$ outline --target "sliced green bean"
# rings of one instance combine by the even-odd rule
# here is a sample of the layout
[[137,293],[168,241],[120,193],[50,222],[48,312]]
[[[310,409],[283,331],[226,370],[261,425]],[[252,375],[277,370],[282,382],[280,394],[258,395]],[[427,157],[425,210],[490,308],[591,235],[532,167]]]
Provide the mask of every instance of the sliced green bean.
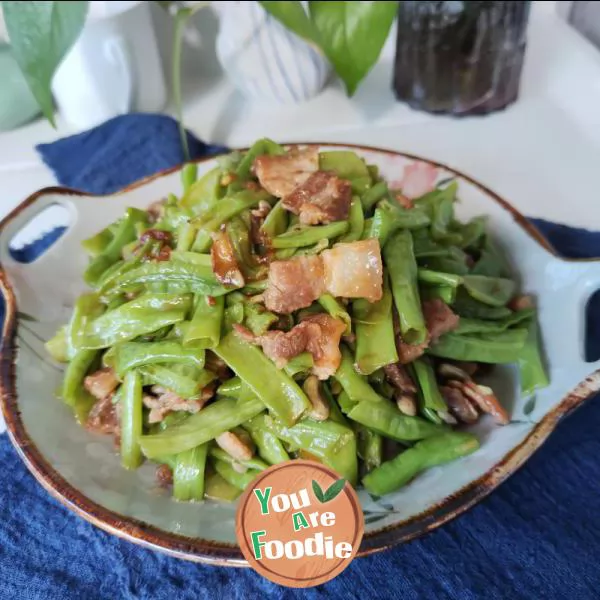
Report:
[[512,313],[505,318],[494,320],[473,319],[466,317],[461,317],[457,329],[453,332],[460,335],[478,333],[493,333],[503,331],[509,328],[529,320],[535,315],[535,309],[531,308],[527,308]]
[[75,347],[79,349],[94,349],[105,348],[121,342],[125,342],[146,334],[157,331],[163,327],[184,320],[191,307],[191,296],[187,295],[165,294],[146,294],[120,306],[114,310],[105,313],[87,324],[83,330],[79,331],[75,341]]
[[218,501],[232,502],[236,500],[240,495],[242,493],[240,489],[232,485],[217,473],[211,472],[206,475],[205,480],[205,498]]
[[142,436],[140,444],[144,453],[148,458],[152,458],[171,453],[179,453],[212,440],[222,433],[240,425],[263,411],[265,406],[256,396],[237,400],[230,398],[222,398],[206,406],[200,411],[192,415],[182,423],[155,434]]
[[454,333],[447,333],[429,347],[427,352],[434,356],[458,360],[498,364],[517,362],[518,358],[527,338],[527,329],[509,329],[508,330],[491,334],[458,335]]
[[168,340],[155,342],[128,342],[114,346],[114,356],[113,365],[118,376],[123,377],[128,370],[146,365],[159,363],[164,364],[172,363],[189,365],[202,369],[204,365],[205,354],[204,350],[197,348],[185,348],[178,342]]
[[193,316],[190,322],[186,325],[183,336],[183,342],[185,346],[189,345],[198,346],[206,348],[213,348],[217,346],[220,339],[224,313],[224,301],[223,297],[216,297],[198,296]]
[[61,392],[61,396],[64,402],[75,411],[85,412],[85,409],[89,410],[96,400],[88,394],[83,387],[84,378],[90,370],[99,357],[99,352],[96,350],[79,350],[73,357],[68,364],[64,376]]
[[314,362],[312,354],[308,352],[303,352],[288,361],[284,367],[285,372],[292,377],[300,373],[309,373],[314,366]]
[[474,318],[477,319],[498,320],[508,318],[512,313],[506,306],[498,307],[493,307],[482,303],[470,296],[464,289],[460,288],[457,292],[456,298],[453,304],[453,310],[462,317]]
[[364,226],[364,217],[362,205],[359,196],[353,196],[350,207],[349,218],[348,216],[349,227],[346,233],[340,238],[340,242],[352,242],[361,239]]
[[269,465],[259,458],[253,457],[247,460],[237,460],[220,447],[212,445],[209,450],[209,454],[211,457],[230,464],[238,464],[249,469],[252,469],[260,471],[267,469]]
[[356,341],[355,362],[356,371],[367,376],[383,366],[398,362],[394,329],[392,307],[392,295],[389,285],[387,273],[384,278],[383,294],[381,300],[371,303],[364,299],[358,299],[353,302],[353,314],[355,322]]
[[197,164],[193,163],[188,163],[182,168],[181,172],[181,176],[184,194],[185,194],[196,180],[197,178],[197,170],[198,172]]
[[142,411],[142,385],[141,378],[138,372],[134,370],[126,373],[123,383],[123,391],[121,399],[120,436],[121,463],[124,468],[129,469],[135,469],[141,465],[143,459],[140,447],[140,438],[142,434],[142,424],[143,420]]
[[525,397],[534,393],[536,389],[546,388],[549,384],[549,380],[542,356],[542,352],[539,339],[538,326],[536,319],[531,319],[527,327],[528,333],[526,340],[518,356],[521,394]]
[[288,226],[288,219],[289,213],[283,206],[281,201],[278,201],[270,211],[264,221],[261,227],[261,232],[270,238],[273,238],[285,232]]
[[446,411],[447,407],[440,392],[434,370],[428,358],[419,358],[411,363],[413,369],[419,386],[419,395],[421,411],[427,410],[436,413],[439,411]]
[[204,213],[213,207],[222,196],[223,192],[223,188],[220,183],[222,176],[222,172],[219,167],[215,167],[206,173],[184,190],[184,193],[179,204],[184,209],[192,210],[195,215]]
[[434,285],[438,285],[456,287],[462,283],[462,278],[461,276],[450,273],[439,272],[422,268],[418,268],[418,280],[421,282]]
[[456,299],[456,293],[457,291],[455,287],[439,285],[421,285],[420,290],[421,298],[424,300],[439,299],[449,305],[454,303]]
[[198,395],[203,388],[216,378],[212,372],[206,370],[193,369],[189,376],[174,368],[179,365],[172,365],[172,368],[168,368],[159,364],[150,364],[141,367],[138,369],[143,379],[144,385],[157,385],[174,392],[181,398],[188,399]]
[[[365,401],[377,403],[381,402],[382,400],[369,384],[367,378],[356,371],[354,367],[352,355],[348,349],[342,345],[341,348],[342,356],[342,360],[334,376],[348,396],[349,401],[353,404]],[[347,412],[342,405],[342,411]]]
[[249,469],[243,473],[236,471],[230,463],[215,459],[213,462],[214,467],[218,474],[229,483],[241,490],[243,490],[260,474],[260,470]]
[[315,244],[323,239],[332,239],[340,236],[347,232],[349,228],[349,221],[339,221],[326,225],[320,225],[303,227],[297,230],[292,230],[277,236],[271,240],[271,246],[276,249],[298,248]]
[[275,142],[267,138],[263,138],[255,142],[243,156],[236,170],[236,174],[238,178],[247,179],[250,175],[254,162],[258,156],[265,155],[279,155],[285,153],[285,149]]
[[328,151],[319,153],[319,169],[326,171],[333,171],[341,178],[351,182],[353,193],[362,194],[371,186],[371,177],[365,161],[354,152],[342,150],[343,151]]
[[509,279],[488,277],[480,275],[466,275],[463,279],[464,287],[471,296],[478,301],[493,307],[504,307],[516,292],[516,283]]
[[204,497],[205,485],[204,481],[208,447],[206,443],[177,454],[173,471],[173,495],[176,500],[185,501],[202,501]]
[[304,393],[291,377],[276,367],[273,362],[266,357],[260,349],[245,342],[233,332],[222,338],[218,347],[213,350],[249,387],[262,401],[267,407],[285,423],[289,425],[293,424],[311,405]]
[[406,416],[400,412],[396,405],[388,401],[383,401],[378,403],[366,402],[358,402],[348,414],[349,418],[386,437],[399,441],[413,441],[436,435],[445,431],[446,428],[429,422],[419,417]]
[[418,273],[417,266],[413,252],[412,238],[409,231],[398,231],[390,237],[383,250],[383,256],[389,272],[394,301],[399,317],[400,328],[403,340],[410,344],[417,344],[426,340],[427,330],[421,308],[421,304],[417,280]]
[[373,185],[362,194],[361,199],[362,207],[364,212],[369,212],[374,207],[376,203],[387,195],[389,191],[386,182],[380,181]]
[[363,461],[366,471],[369,472],[375,468],[379,467],[382,461],[383,449],[383,439],[381,435],[359,424],[356,424],[357,448],[357,452],[359,456]]
[[272,465],[287,462],[290,458],[279,439],[267,426],[265,422],[266,415],[262,414],[255,417],[244,423],[243,426],[248,432],[256,445],[259,456],[268,463]]
[[393,459],[385,462],[365,476],[362,481],[368,492],[378,496],[382,496],[398,489],[407,483],[422,471],[435,466],[447,463],[476,451],[479,447],[479,442],[475,436],[466,432],[449,432],[422,440]]

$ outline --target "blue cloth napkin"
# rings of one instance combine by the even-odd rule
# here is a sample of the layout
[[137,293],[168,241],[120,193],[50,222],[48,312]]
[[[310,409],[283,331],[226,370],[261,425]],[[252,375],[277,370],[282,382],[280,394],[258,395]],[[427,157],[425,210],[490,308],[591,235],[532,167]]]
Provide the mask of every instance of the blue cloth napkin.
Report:
[[[421,539],[369,557],[355,560],[345,572],[325,585],[309,590],[294,590],[273,585],[250,570],[236,570],[193,564],[164,556],[102,532],[62,507],[31,478],[4,434],[0,442],[0,598],[62,600],[74,598],[99,599],[249,599],[267,595],[274,598],[386,598],[527,599],[598,599],[600,538],[600,404],[592,400],[561,425],[541,450],[512,478],[466,514]],[[107,192],[182,160],[175,122],[166,117],[138,115],[117,118],[90,132],[38,148],[61,183],[96,192]],[[572,257],[600,255],[600,235],[540,221],[535,222],[558,250]],[[216,150],[190,138],[195,157]],[[44,240],[25,250],[25,255],[38,251]],[[600,335],[597,323],[591,333],[597,345]]]

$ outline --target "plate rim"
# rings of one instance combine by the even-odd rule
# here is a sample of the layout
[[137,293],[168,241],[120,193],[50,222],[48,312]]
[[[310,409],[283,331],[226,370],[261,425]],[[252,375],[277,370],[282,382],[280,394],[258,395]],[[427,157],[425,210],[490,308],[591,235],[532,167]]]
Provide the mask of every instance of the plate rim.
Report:
[[[48,493],[65,507],[104,531],[142,546],[182,559],[215,565],[235,567],[249,567],[237,545],[175,534],[131,517],[114,512],[93,501],[65,480],[46,459],[29,436],[21,417],[16,389],[16,365],[17,351],[15,343],[18,317],[18,309],[14,292],[4,268],[0,263],[0,290],[5,302],[5,312],[0,349],[0,399],[10,441],[34,478]],[[562,398],[558,405],[532,427],[522,442],[513,448],[483,475],[427,509],[407,519],[380,529],[365,533],[358,556],[365,556],[417,538],[452,520],[483,499],[524,464],[545,441],[560,421],[600,390],[600,369],[593,372]],[[348,148],[402,157],[431,164],[454,174],[478,188],[511,214],[516,223],[535,241],[557,258],[570,263],[587,263],[595,259],[566,259],[560,256],[541,232],[506,200],[477,180],[446,164],[416,155],[391,149],[361,144],[326,142],[293,142],[282,145],[309,145]],[[108,194],[94,194],[64,186],[45,187],[33,193],[11,211],[0,223],[0,232],[24,210],[41,196],[49,194],[75,195],[92,199],[122,195],[180,170],[187,163],[182,163],[138,180],[116,192]],[[214,160],[219,155],[229,154],[231,151],[187,161],[198,164]]]

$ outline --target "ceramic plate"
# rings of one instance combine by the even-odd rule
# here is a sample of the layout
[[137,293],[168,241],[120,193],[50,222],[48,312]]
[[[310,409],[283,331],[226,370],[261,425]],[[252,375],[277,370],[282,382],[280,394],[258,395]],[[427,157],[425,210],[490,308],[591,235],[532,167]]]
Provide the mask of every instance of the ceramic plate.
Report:
[[[234,566],[246,566],[234,539],[235,504],[186,504],[173,501],[154,481],[154,467],[148,464],[132,474],[122,469],[110,439],[93,435],[77,425],[69,409],[53,397],[62,377],[62,370],[45,357],[43,343],[68,319],[76,296],[83,291],[82,274],[87,260],[79,243],[121,215],[127,206],[146,207],[150,202],[181,191],[179,172],[173,169],[137,183],[120,193],[98,198],[62,188],[47,188],[30,197],[0,224],[0,284],[8,307],[3,329],[1,376],[2,404],[10,438],[35,478],[56,498],[79,515],[111,533],[182,558]],[[423,474],[406,487],[375,502],[365,493],[360,493],[366,524],[361,554],[367,554],[416,537],[448,521],[480,500],[511,474],[539,447],[561,419],[600,388],[599,363],[586,363],[583,358],[585,303],[600,284],[600,263],[589,261],[566,261],[558,258],[540,235],[509,204],[471,178],[436,163],[439,179],[457,176],[461,201],[457,208],[460,218],[487,215],[491,233],[504,249],[525,291],[538,296],[540,325],[552,384],[533,399],[520,398],[515,371],[511,367],[497,369],[491,384],[510,411],[513,420],[507,426],[496,426],[490,418],[483,418],[473,429],[481,441],[481,449],[472,455]],[[10,257],[8,242],[35,214],[56,203],[66,208],[72,218],[68,230],[47,252],[31,264],[19,264]],[[363,146],[351,148],[379,167],[386,180],[399,180],[405,168],[420,158]],[[199,162],[200,174],[214,166],[214,159]]]

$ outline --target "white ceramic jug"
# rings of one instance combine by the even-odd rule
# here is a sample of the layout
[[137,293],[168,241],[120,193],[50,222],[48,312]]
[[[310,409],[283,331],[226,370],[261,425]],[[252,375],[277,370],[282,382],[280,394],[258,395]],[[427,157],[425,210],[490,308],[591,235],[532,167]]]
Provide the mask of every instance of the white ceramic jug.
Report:
[[92,1],[86,23],[79,38],[59,67],[52,82],[52,89],[59,112],[68,125],[78,130],[90,128],[112,117],[133,111],[156,112],[164,108],[167,98],[164,73],[152,23],[149,2],[123,1],[100,2]]

